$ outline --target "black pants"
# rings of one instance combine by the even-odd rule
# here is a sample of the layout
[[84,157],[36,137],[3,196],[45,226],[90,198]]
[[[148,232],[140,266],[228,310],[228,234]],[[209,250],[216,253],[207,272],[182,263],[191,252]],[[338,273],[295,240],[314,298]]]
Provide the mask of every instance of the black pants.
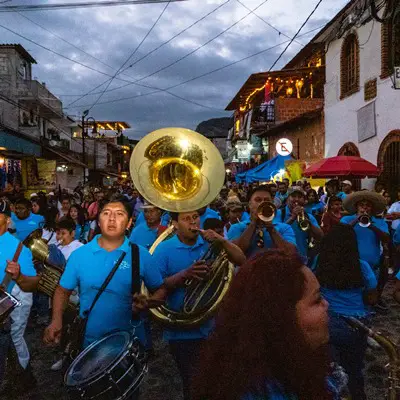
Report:
[[11,343],[11,337],[10,332],[3,331],[0,327],[0,387],[2,383],[3,383],[5,374],[7,357],[8,353]]
[[170,352],[174,359],[182,379],[183,387],[184,400],[190,400],[190,390],[191,382],[199,357],[201,348],[205,340],[203,339],[198,339],[194,340],[175,340],[169,342],[169,346]]

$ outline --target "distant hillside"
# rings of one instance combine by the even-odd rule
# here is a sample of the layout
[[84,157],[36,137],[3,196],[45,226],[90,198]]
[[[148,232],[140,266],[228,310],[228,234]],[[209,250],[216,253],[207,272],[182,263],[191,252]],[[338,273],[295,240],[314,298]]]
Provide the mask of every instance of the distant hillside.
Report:
[[229,129],[231,129],[233,125],[233,118],[227,117],[221,118],[216,118],[201,122],[196,128],[196,132],[198,132],[202,134],[208,138],[226,138],[228,134]]

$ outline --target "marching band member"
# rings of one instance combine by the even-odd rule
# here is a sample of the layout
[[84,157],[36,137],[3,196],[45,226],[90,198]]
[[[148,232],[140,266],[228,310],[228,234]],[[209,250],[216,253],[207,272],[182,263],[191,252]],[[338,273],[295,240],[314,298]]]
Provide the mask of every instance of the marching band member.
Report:
[[349,316],[357,318],[366,323],[369,314],[368,307],[364,304],[374,304],[377,299],[376,289],[377,285],[377,280],[369,264],[360,258],[355,231],[349,225],[338,224],[322,239],[320,252],[314,262],[313,269],[320,284],[322,294],[329,303],[329,321],[330,343],[334,360],[344,368],[349,377],[348,388],[353,399],[362,400],[366,399],[364,388],[363,367],[364,358],[367,345],[367,335],[363,331],[355,330],[346,323],[343,317]]
[[235,224],[231,227],[228,233],[228,239],[235,242],[249,258],[262,249],[276,247],[281,248],[285,248],[294,250],[296,245],[295,237],[292,229],[289,225],[276,221],[267,223],[260,220],[258,216],[258,209],[261,203],[266,202],[272,202],[272,196],[267,186],[259,186],[252,190],[248,195],[248,201],[250,213],[250,221],[243,222]]
[[[123,251],[127,254],[105,290],[101,295],[90,315],[85,333],[83,347],[87,346],[113,330],[131,330],[132,304],[132,282],[131,249],[128,238],[125,237],[125,233],[132,223],[132,211],[128,203],[123,200],[118,199],[107,202],[99,213],[99,223],[101,230],[101,235],[97,235],[92,241],[73,252],[69,260],[53,298],[53,312],[51,324],[46,328],[44,338],[45,343],[59,342],[62,329],[62,316],[72,291],[78,286],[80,291],[80,311],[81,317],[89,309],[99,289]],[[139,246],[140,270],[140,275],[148,288],[155,290],[163,285],[163,281],[157,269],[153,267],[153,263],[149,254],[144,248]],[[145,337],[141,324],[136,331],[138,338],[143,342]]]
[[[306,212],[304,208],[306,200],[306,196],[302,189],[295,187],[289,195],[287,202],[287,206],[285,208],[278,210],[276,215],[275,220],[290,225],[295,233],[297,248],[300,254],[304,257],[308,257],[308,250],[310,242],[312,238],[319,240],[323,237],[323,232],[319,226],[315,218],[312,214]],[[304,218],[309,221],[310,225],[308,230],[302,230],[299,225],[298,220],[299,217]]]
[[[4,279],[6,272],[12,275],[12,281],[5,290],[10,294],[16,282],[22,291],[27,292],[31,292],[36,289],[39,279],[36,275],[32,260],[32,253],[23,245],[21,253],[17,261],[12,261],[19,245],[20,241],[10,234],[8,230],[11,220],[11,210],[9,204],[4,200],[0,199],[0,279]],[[10,326],[9,321],[0,326],[0,385],[4,378],[7,354],[10,344]],[[24,372],[30,375],[31,373],[28,361]]]
[[30,201],[24,198],[23,198],[16,201],[15,206],[15,214],[12,214],[12,220],[15,226],[16,231],[15,236],[21,241],[25,240],[26,237],[35,230],[39,228],[41,223],[44,222],[43,216],[34,214],[31,211],[32,206]]
[[228,220],[224,227],[224,236],[227,237],[229,231],[232,226],[237,223],[242,221],[242,217],[244,213],[244,209],[242,203],[239,201],[231,201],[231,200],[226,203],[227,214],[227,218]]
[[162,225],[162,210],[159,208],[149,203],[145,202],[141,208],[144,214],[145,222],[135,226],[131,233],[129,240],[133,243],[140,245],[144,247],[149,250],[161,232],[162,233],[166,228],[166,226]]
[[203,229],[204,227],[204,223],[207,219],[212,218],[221,219],[219,213],[211,209],[211,208],[207,206],[198,210],[198,213],[200,217],[200,228]]
[[339,399],[339,393],[345,384],[344,373],[337,374],[340,379],[334,379],[330,375],[328,351],[328,303],[322,298],[318,281],[313,274],[303,263],[300,256],[295,252],[287,252],[282,249],[269,249],[256,255],[239,269],[217,315],[215,329],[204,348],[192,387],[192,400],[262,400],[305,399],[310,400]]
[[[390,243],[390,237],[387,223],[383,220],[374,216],[381,214],[385,207],[385,202],[383,197],[377,193],[366,191],[360,191],[347,196],[343,203],[344,208],[350,215],[343,217],[341,222],[352,226],[356,233],[359,253],[361,259],[369,263],[377,276],[378,274],[381,258],[381,243]],[[362,214],[370,218],[370,225],[366,227],[359,226],[359,218]]]
[[[165,287],[170,293],[166,302],[169,309],[180,311],[183,304],[185,282],[192,279],[199,280],[205,279],[209,271],[209,267],[202,259],[209,247],[207,241],[220,243],[227,253],[229,260],[235,264],[240,265],[245,261],[245,256],[238,247],[211,230],[200,231],[200,216],[197,211],[180,213],[171,213],[172,222],[176,230],[176,235],[170,239],[161,243],[156,249],[153,255],[153,264],[158,267],[163,278]],[[183,382],[184,400],[190,399],[189,392],[189,386],[193,371],[193,365],[197,359],[201,346],[213,328],[213,320],[209,320],[198,328],[190,329],[164,329],[164,338],[169,344],[169,348],[177,366]]]

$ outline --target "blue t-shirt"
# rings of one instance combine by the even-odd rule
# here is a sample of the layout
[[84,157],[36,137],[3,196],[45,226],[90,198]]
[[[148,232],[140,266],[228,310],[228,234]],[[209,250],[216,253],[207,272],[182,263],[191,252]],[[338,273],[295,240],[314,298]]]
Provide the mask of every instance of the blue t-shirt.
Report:
[[[347,316],[363,317],[369,314],[368,309],[363,300],[363,291],[375,289],[377,286],[377,279],[370,265],[366,262],[360,259],[360,265],[365,287],[360,288],[346,289],[333,289],[321,287],[321,292],[323,296],[329,303],[329,311],[339,314]],[[319,256],[317,256],[314,261],[311,268],[315,273],[318,263]]]
[[283,195],[279,192],[278,191],[275,195],[276,198],[279,199],[282,204],[287,200],[289,194],[288,193],[287,191],[284,195],[283,193]]
[[90,230],[90,223],[86,222],[85,223],[82,230],[82,225],[77,224],[75,230],[75,235],[74,239],[76,240],[83,241],[88,241],[88,237]]
[[396,246],[400,245],[400,224],[399,224],[394,233],[393,238],[393,244]]
[[[135,227],[136,227],[142,224],[146,223],[146,222],[143,211],[140,211],[136,219],[135,223]],[[169,213],[164,213],[161,217],[161,221],[160,225],[164,226],[168,226],[170,221],[170,217]]]
[[31,213],[26,219],[22,220],[17,217],[13,212],[11,218],[14,224],[16,231],[15,236],[21,241],[25,240],[27,236],[35,230],[41,228],[44,221],[43,216],[36,214]]
[[[0,235],[0,282],[4,279],[5,275],[5,271],[7,264],[7,260],[11,262],[17,249],[17,248],[20,241],[8,232],[6,232],[2,235]],[[19,257],[18,262],[20,264],[21,274],[28,276],[36,276],[36,272],[33,264],[31,251],[26,247],[24,246]],[[10,293],[15,284],[13,280],[7,288],[7,292]]]
[[[301,230],[296,220],[290,225],[294,232],[296,238],[296,242],[298,251],[302,256],[307,257],[308,250],[308,246],[309,232],[305,232]],[[309,217],[310,223],[314,226],[319,227],[318,223],[312,214],[307,213],[308,219]],[[282,222],[282,209],[277,211],[274,221],[278,222]],[[286,212],[283,223],[291,217],[291,213],[288,207],[285,207]]]
[[250,214],[246,211],[244,211],[242,215],[241,222],[245,222],[250,220]]
[[129,240],[133,243],[142,246],[148,250],[149,250],[152,245],[157,237],[158,228],[149,228],[146,222],[137,226],[132,230]]
[[[76,250],[71,254],[60,282],[61,286],[68,290],[74,290],[78,285],[80,296],[80,315],[90,308],[96,294],[124,250],[127,254],[105,290],[101,295],[90,315],[88,321],[84,343],[85,347],[110,332],[116,330],[131,331],[132,299],[132,285],[131,254],[129,242],[127,238],[119,248],[109,252],[98,245],[99,234],[92,241]],[[140,270],[140,277],[151,291],[161,286],[163,281],[157,268],[154,268],[151,257],[147,250],[139,246]],[[143,323],[136,330],[136,334],[141,341],[145,343]]]
[[[361,227],[358,223],[353,227],[356,233],[360,258],[365,261],[368,262],[373,269],[377,268],[380,262],[381,254],[381,244],[379,238],[371,229]],[[383,219],[372,217],[371,219],[374,226],[386,233],[389,233],[388,225]],[[352,215],[343,217],[340,222],[346,224],[350,224],[356,217],[356,215]]]
[[322,214],[324,210],[325,206],[324,203],[320,202],[316,202],[318,203],[306,204],[304,208],[305,209],[307,213],[314,215],[315,214]]
[[[201,236],[198,236],[197,241],[192,247],[181,242],[176,234],[170,239],[161,243],[156,249],[153,255],[153,265],[157,266],[163,278],[164,279],[190,267],[195,262],[202,259],[209,247],[208,243],[203,240]],[[164,334],[164,339],[168,341],[173,340],[198,339],[207,338],[214,325],[213,320],[208,320],[200,326],[192,329],[175,329],[173,330],[165,329]],[[178,288],[168,295],[167,302],[167,307],[175,311],[181,311],[183,304],[185,292],[185,288]]]
[[208,207],[207,206],[206,210],[203,215],[200,216],[200,228],[203,229],[204,227],[204,223],[207,219],[211,219],[212,218],[221,220],[221,218],[219,214],[215,211]]
[[[296,240],[295,235],[291,226],[287,224],[273,221],[273,224],[276,230],[283,238],[283,239],[296,246]],[[228,240],[232,241],[239,238],[247,228],[251,221],[246,221],[248,222],[243,222],[232,225],[228,232]],[[246,257],[250,257],[257,253],[260,249],[257,245],[258,238],[258,234],[254,234],[252,239],[251,244],[249,248],[246,252]],[[264,248],[272,248],[274,247],[272,239],[268,232],[264,227],[263,232]]]

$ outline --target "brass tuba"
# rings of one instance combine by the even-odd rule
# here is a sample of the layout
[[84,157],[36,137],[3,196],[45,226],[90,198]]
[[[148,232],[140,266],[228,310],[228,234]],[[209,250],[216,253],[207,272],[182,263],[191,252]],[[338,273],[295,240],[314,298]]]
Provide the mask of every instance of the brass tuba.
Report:
[[[145,199],[160,208],[172,212],[188,212],[197,210],[211,203],[217,196],[224,183],[225,171],[223,160],[217,148],[206,138],[200,134],[190,130],[181,128],[165,128],[153,132],[144,137],[136,146],[132,154],[130,164],[130,170],[133,182],[136,188]],[[208,256],[212,261],[210,277],[206,280],[201,282],[188,282],[185,291],[184,305],[181,310],[176,311],[164,306],[149,310],[154,318],[164,324],[181,328],[191,328],[201,324],[214,315],[230,285],[233,276],[234,266],[228,260],[224,251],[219,251],[212,246]],[[174,235],[174,227],[171,226],[161,234],[150,249],[151,255],[160,243]],[[147,289],[142,284],[142,293],[148,295]]]

